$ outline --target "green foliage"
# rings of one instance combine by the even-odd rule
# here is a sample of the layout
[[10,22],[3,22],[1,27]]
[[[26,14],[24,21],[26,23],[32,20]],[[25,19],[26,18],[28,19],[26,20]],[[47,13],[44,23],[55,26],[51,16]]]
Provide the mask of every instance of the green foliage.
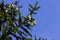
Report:
[[[36,2],[35,6],[33,7],[30,3],[29,6],[30,8],[29,8],[29,11],[30,11],[29,15],[27,15],[27,17],[25,17],[21,15],[20,8],[22,8],[22,6],[18,6],[18,7],[16,7],[19,1],[17,1],[11,4],[4,4],[4,2],[2,2],[0,3],[0,33],[3,33],[0,35],[0,40],[12,40],[12,37],[8,36],[11,35],[13,36],[16,37],[16,40],[20,39],[20,40],[32,40],[31,36],[32,37],[31,33],[28,30],[32,30],[32,28],[31,28],[32,26],[36,25],[36,20],[32,17],[32,14],[37,14],[34,12],[37,10],[41,7],[37,6],[38,2]],[[30,38],[27,38],[29,34]],[[17,16],[19,16],[17,17]],[[20,30],[20,29],[22,29]],[[18,33],[16,34],[16,33]],[[17,35],[17,34],[19,34]],[[18,36],[18,35],[20,35]]]

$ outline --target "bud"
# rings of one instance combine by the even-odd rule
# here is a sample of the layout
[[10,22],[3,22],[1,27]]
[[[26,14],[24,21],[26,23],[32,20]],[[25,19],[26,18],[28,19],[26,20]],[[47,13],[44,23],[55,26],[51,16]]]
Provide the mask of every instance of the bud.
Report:
[[18,8],[14,9],[17,11],[18,11]]
[[31,25],[33,26],[36,25],[36,20],[34,20]]
[[34,19],[33,24],[36,25],[36,20],[35,21]]
[[28,19],[31,20],[31,15],[28,15]]
[[12,7],[14,7],[14,4],[12,4]]
[[7,12],[8,12],[8,10],[4,11]]

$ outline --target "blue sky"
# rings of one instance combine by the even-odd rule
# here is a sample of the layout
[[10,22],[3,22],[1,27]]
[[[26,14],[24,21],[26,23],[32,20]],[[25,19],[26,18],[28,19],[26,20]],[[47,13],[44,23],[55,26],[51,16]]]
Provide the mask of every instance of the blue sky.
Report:
[[[35,18],[37,22],[37,24],[34,28],[33,26],[33,31],[32,32],[33,36],[36,35],[37,37],[38,39],[38,37],[47,38],[49,40],[54,40],[52,39],[59,40],[60,40],[60,0],[24,0],[25,1],[21,0],[21,2],[19,4],[23,5],[23,9],[22,7],[21,11],[23,14],[21,15],[25,15],[24,16],[29,13],[28,10],[29,6],[28,5],[29,3],[33,5],[34,5],[36,1],[40,2],[39,3],[38,5],[42,7],[36,12],[39,14],[34,15]],[[8,3],[11,3],[12,0],[9,0]],[[5,1],[7,4],[7,0]]]

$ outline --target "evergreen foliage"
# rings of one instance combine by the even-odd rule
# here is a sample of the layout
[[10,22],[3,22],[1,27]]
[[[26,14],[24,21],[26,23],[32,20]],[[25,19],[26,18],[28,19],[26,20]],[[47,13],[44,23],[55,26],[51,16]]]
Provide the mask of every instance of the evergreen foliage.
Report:
[[[32,40],[32,36],[30,32],[28,31],[31,30],[32,30],[32,26],[35,26],[36,25],[36,21],[32,16],[37,13],[34,12],[36,11],[41,7],[37,5],[38,3],[37,1],[35,5],[36,6],[31,6],[33,5],[29,4],[29,8],[30,6],[29,10],[30,12],[28,16],[27,14],[27,17],[22,16],[20,10],[21,7],[22,9],[22,6],[18,5],[18,7],[16,7],[19,1],[17,1],[11,4],[4,4],[4,2],[3,0],[0,4],[0,40],[12,40],[12,37],[8,35],[11,35],[15,37],[16,39],[17,40]],[[29,36],[30,36],[30,38],[26,38]],[[37,40],[36,37],[35,40]],[[41,39],[40,37],[39,40]],[[43,38],[42,40],[44,40]],[[21,29],[21,30],[20,31],[20,29]],[[17,34],[18,34],[18,35],[17,36]]]

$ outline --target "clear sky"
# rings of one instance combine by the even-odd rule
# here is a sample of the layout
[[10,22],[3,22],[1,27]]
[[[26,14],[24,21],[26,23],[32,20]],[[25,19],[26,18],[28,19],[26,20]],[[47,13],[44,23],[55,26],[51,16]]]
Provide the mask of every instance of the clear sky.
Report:
[[[33,5],[34,5],[36,1],[40,2],[39,3],[38,5],[42,7],[36,12],[39,14],[35,15],[34,16],[37,21],[37,24],[34,28],[33,26],[33,31],[32,32],[33,36],[36,35],[37,37],[38,39],[38,37],[47,38],[49,40],[54,40],[52,39],[59,40],[60,40],[60,0],[22,0],[21,1],[19,4],[23,5],[23,9],[22,7],[21,11],[23,14],[21,15],[25,15],[28,14],[28,10],[29,6],[28,5],[29,3]],[[9,3],[13,0],[9,0],[8,3]],[[7,0],[5,1],[7,4]]]

